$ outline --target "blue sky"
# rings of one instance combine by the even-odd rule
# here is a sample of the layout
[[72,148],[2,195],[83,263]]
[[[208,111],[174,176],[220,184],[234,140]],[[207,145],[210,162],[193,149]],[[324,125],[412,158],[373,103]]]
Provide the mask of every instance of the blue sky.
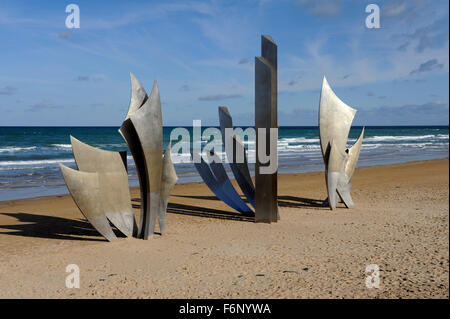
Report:
[[[191,125],[193,119],[201,119],[204,125],[218,125],[217,106],[228,105],[236,125],[254,125],[254,57],[260,55],[260,34],[270,34],[278,44],[279,125],[316,125],[321,83],[324,74],[341,100],[358,110],[354,125],[448,125],[449,78],[448,1],[424,0],[360,1],[356,0],[172,1],[1,1],[0,9],[0,125],[103,125],[120,126],[127,111],[130,93],[129,72],[134,72],[149,93],[154,79],[158,80],[162,102],[164,125]],[[380,5],[381,29],[367,29],[365,6],[371,2]],[[80,7],[80,29],[67,29],[65,8],[71,2]]]

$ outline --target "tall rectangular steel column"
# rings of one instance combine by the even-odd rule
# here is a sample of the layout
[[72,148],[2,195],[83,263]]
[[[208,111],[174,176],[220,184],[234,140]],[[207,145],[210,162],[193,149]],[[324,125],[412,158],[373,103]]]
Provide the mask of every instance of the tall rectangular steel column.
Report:
[[[270,128],[274,128],[278,129],[277,110],[277,46],[270,36],[263,35],[261,39],[261,49],[262,57],[255,57],[255,114],[256,148],[255,179],[255,200],[256,204],[255,211],[255,218],[256,222],[264,222],[269,223],[277,221],[278,208],[277,201],[277,170],[271,174],[260,174],[260,167],[270,165],[261,163],[258,151],[259,146],[258,129],[265,128],[266,148],[266,154],[269,155]],[[277,154],[271,154],[271,156],[277,157]]]

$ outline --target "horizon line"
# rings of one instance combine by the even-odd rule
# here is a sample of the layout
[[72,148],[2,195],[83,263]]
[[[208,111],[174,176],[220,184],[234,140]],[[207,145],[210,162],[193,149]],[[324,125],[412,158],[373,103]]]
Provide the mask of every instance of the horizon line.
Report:
[[[120,126],[112,125],[99,125],[97,126],[93,125],[0,125],[0,128],[27,128],[31,127],[46,128],[120,128]],[[352,127],[449,127],[449,124],[419,124],[421,125],[413,124],[402,124],[398,125],[352,125]],[[307,128],[311,128],[318,127],[318,125],[280,125],[279,128],[294,128],[298,127]],[[163,127],[194,127],[191,125],[163,125]],[[237,125],[234,127],[254,127],[254,125]],[[202,125],[202,127],[220,127],[220,125]]]

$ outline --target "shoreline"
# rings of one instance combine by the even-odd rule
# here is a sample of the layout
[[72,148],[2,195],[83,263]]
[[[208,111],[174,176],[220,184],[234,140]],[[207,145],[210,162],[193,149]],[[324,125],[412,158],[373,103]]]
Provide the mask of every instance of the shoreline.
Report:
[[[382,167],[395,165],[399,165],[411,163],[418,163],[443,160],[448,160],[450,157],[442,157],[444,158],[439,158],[420,160],[404,161],[396,163],[379,164],[371,165],[362,165],[357,167],[357,169],[361,168],[376,167]],[[0,200],[0,208],[3,203],[11,202],[20,201],[44,198],[59,198],[62,196],[69,196],[68,190],[67,193],[61,194],[47,195],[21,198],[8,200]],[[300,174],[319,173],[323,173],[323,170],[320,171],[314,170],[312,171],[298,172],[278,173],[279,176],[285,175]],[[188,181],[184,182],[180,182],[175,185],[182,185],[196,183],[203,183],[203,181]],[[130,190],[133,194],[133,192],[139,191],[139,186],[129,186]],[[235,178],[229,177],[233,184],[235,184]],[[240,193],[239,187],[237,187],[238,193]],[[254,177],[252,174],[252,180]]]
[[[177,185],[169,200],[167,219],[167,233],[163,235],[156,234],[148,241],[131,238],[121,238],[114,242],[107,242],[87,223],[69,195],[64,195],[0,202],[0,298],[449,298],[449,292],[449,162],[448,158],[436,160],[357,168],[353,178],[352,195],[356,206],[346,210],[341,203],[334,212],[321,205],[321,201],[327,196],[323,171],[280,175],[278,185],[280,221],[272,224],[255,223],[243,219],[226,217],[239,215],[214,197],[202,182]],[[70,263],[80,266],[81,289],[65,288],[66,268]],[[380,289],[369,289],[365,287],[366,267],[376,263],[380,269]],[[139,197],[139,188],[133,188],[132,198]],[[135,205],[134,213],[138,219],[139,211]]]

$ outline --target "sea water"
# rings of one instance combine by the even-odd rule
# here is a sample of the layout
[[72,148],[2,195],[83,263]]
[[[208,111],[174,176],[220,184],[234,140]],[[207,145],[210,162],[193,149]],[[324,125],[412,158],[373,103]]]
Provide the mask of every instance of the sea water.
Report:
[[[58,162],[76,169],[69,136],[72,135],[83,142],[102,149],[114,151],[123,151],[128,150],[125,142],[118,132],[118,127],[0,127],[0,201],[7,200],[68,193],[59,168]],[[449,126],[414,126],[384,127],[366,127],[358,166],[382,165],[409,161],[445,158],[449,155]],[[279,173],[291,173],[324,170],[320,148],[318,127],[280,127],[278,139]],[[192,163],[181,162],[177,159],[184,157],[184,161],[190,158],[190,153],[175,155],[175,168],[179,177],[179,183],[194,181],[202,181]],[[131,186],[138,186],[138,180],[132,156],[128,151],[128,160],[129,181]],[[361,131],[362,127],[352,127],[348,141],[349,147],[355,142]],[[173,127],[163,127],[163,140],[164,148],[168,145]],[[254,161],[254,151],[247,154],[250,162]],[[245,146],[249,146],[255,141],[245,140]],[[186,127],[190,133],[192,138],[192,127]],[[254,165],[250,163],[250,171],[254,171]],[[226,167],[232,179],[228,165]]]

